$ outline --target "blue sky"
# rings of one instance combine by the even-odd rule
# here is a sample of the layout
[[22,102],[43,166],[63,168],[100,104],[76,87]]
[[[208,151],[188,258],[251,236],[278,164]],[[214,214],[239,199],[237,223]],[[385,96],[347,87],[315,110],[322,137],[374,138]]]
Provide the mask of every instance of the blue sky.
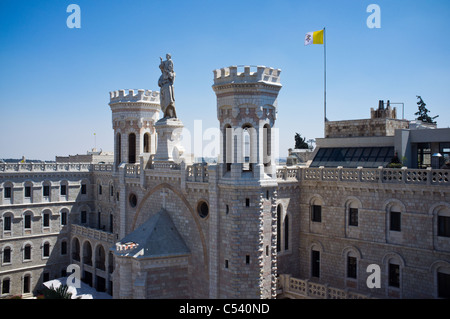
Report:
[[[211,87],[214,69],[235,65],[263,65],[281,69],[281,88],[278,104],[278,118],[275,125],[280,129],[280,155],[285,156],[289,147],[293,147],[296,131],[308,139],[323,136],[323,45],[304,46],[304,33],[327,28],[327,116],[329,120],[369,118],[371,107],[376,107],[380,99],[405,103],[405,118],[412,120],[417,109],[416,95],[421,95],[432,115],[438,115],[438,127],[449,127],[450,75],[450,2],[439,0],[418,1],[386,0],[361,0],[269,1],[259,0],[205,1],[81,0],[59,1],[0,0],[0,158],[21,158],[53,160],[56,155],[83,154],[95,146],[106,151],[113,151],[113,134],[109,104],[109,91],[128,88],[158,90],[159,57],[171,52],[177,75],[175,86],[177,114],[187,129],[193,132],[194,120],[203,120],[203,129],[218,126],[215,95]],[[66,7],[73,2],[81,7],[81,29],[68,29]],[[365,22],[370,14],[365,10],[372,2],[381,8],[381,29],[369,29]]]

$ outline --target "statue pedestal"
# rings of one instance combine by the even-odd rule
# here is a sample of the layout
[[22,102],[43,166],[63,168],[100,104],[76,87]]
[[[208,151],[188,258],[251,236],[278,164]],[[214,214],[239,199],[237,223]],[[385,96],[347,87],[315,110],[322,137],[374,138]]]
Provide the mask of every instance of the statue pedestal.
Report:
[[156,122],[154,126],[157,133],[157,150],[153,161],[155,167],[165,167],[169,168],[173,166],[181,163],[184,150],[181,144],[181,134],[184,126],[182,122],[175,118],[163,118]]

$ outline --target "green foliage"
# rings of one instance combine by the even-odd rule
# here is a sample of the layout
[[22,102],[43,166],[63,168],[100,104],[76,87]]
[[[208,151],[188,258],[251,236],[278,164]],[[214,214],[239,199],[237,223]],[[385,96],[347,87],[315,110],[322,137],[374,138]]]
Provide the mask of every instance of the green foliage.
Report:
[[429,110],[426,107],[426,105],[422,99],[420,95],[416,97],[420,100],[417,102],[418,108],[418,112],[417,112],[414,114],[419,116],[415,119],[426,123],[436,124],[436,121],[432,121],[439,116],[439,115],[432,117],[431,118],[428,114]]
[[304,138],[303,139],[299,133],[296,133],[295,136],[295,149],[308,149],[309,147]]
[[68,292],[68,286],[66,285],[61,285],[57,288],[54,288],[53,285],[52,286],[44,291],[44,298],[47,299],[71,299],[73,294]]

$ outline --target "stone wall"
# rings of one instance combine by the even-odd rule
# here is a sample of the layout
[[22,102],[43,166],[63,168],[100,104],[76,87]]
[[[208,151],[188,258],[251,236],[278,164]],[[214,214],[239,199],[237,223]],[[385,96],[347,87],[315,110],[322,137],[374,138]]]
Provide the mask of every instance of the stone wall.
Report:
[[[298,223],[298,232],[294,235],[299,244],[299,258],[279,258],[278,264],[279,274],[285,273],[297,277],[343,289],[348,289],[381,298],[437,298],[437,271],[450,272],[450,238],[437,236],[437,215],[443,212],[450,214],[450,189],[448,185],[448,178],[425,180],[416,184],[409,184],[407,178],[386,180],[368,179],[363,180],[359,178],[345,181],[340,178],[329,178],[331,171],[339,172],[339,169],[304,169],[297,170],[297,174],[282,174],[281,185],[293,185],[299,182],[299,205],[292,206],[291,214]],[[381,288],[369,289],[365,283],[369,274],[366,270],[369,264],[378,264],[381,270]],[[388,263],[398,264],[400,268],[400,288],[388,286]],[[311,253],[312,249],[320,252],[320,277],[312,277]],[[357,279],[347,277],[347,259],[349,255],[357,258]],[[401,231],[390,230],[390,211],[399,211],[401,216]],[[310,208],[313,204],[322,206],[321,222],[312,221]],[[358,226],[349,226],[349,207],[358,208]],[[402,172],[406,177],[410,173]],[[414,170],[416,174],[420,171]]]
[[373,119],[361,119],[357,120],[335,121],[329,121],[325,123],[325,138],[351,137],[380,136],[394,136],[395,132],[395,129],[405,129],[409,127],[408,121],[402,120],[383,118],[377,118]]

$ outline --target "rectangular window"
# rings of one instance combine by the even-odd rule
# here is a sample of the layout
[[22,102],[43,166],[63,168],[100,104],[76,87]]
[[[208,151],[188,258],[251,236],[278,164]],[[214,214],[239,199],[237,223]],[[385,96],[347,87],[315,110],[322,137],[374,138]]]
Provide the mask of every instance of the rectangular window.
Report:
[[60,188],[60,195],[62,196],[66,196],[67,194],[67,189],[66,185],[61,185]]
[[248,255],[246,255],[246,264],[250,264],[250,256]]
[[349,225],[352,226],[358,226],[358,208],[350,208],[349,211]]
[[24,251],[24,260],[30,260],[31,258],[31,247],[32,246],[29,245],[25,246]]
[[228,269],[228,260],[225,260],[225,268]]
[[312,250],[311,259],[311,273],[312,277],[320,277],[320,252],[318,251]]
[[86,190],[86,184],[82,184],[81,187],[81,194],[85,195],[87,193]]
[[400,269],[399,265],[389,263],[389,286],[399,288],[400,286]]
[[418,143],[417,146],[417,154],[418,168],[426,168],[431,166],[431,148],[430,143]]
[[5,248],[3,251],[3,263],[10,263],[11,261],[11,249],[9,248]]
[[64,241],[62,242],[61,243],[61,255],[66,255],[67,253],[67,243],[68,242]]
[[440,298],[444,298],[449,299],[450,297],[450,274],[447,274],[438,272],[438,297]]
[[10,279],[4,279],[2,283],[2,294],[9,294],[10,292]]
[[50,196],[50,186],[46,185],[44,185],[43,188],[43,196],[46,197]]
[[248,198],[246,198],[246,205],[244,206],[249,207],[250,205],[250,199]]
[[28,214],[24,216],[24,228],[27,229],[31,229],[31,215]]
[[10,200],[11,196],[11,187],[5,187],[4,190],[4,198],[9,198]]
[[50,245],[49,243],[45,243],[43,247],[43,256],[45,257],[49,257],[50,253]]
[[319,205],[312,205],[311,214],[311,220],[314,222],[321,222],[321,208],[323,208]]
[[24,197],[26,198],[30,198],[31,196],[31,186],[25,186],[24,193]]
[[50,225],[50,214],[46,213],[43,216],[43,227],[49,227]]
[[401,213],[399,212],[390,212],[390,230],[393,231],[401,231]]
[[98,194],[101,195],[102,195],[102,185],[98,185]]
[[23,282],[23,293],[30,293],[30,275],[29,277],[28,275],[24,277]]
[[11,231],[11,216],[5,216],[4,219],[4,231]]
[[67,213],[65,212],[61,212],[61,225],[67,225]]
[[356,279],[357,277],[357,261],[356,257],[347,256],[347,277]]
[[450,217],[448,216],[438,216],[438,236],[446,237],[450,237]]
[[81,222],[82,224],[86,223],[87,218],[87,214],[86,211],[81,211]]

